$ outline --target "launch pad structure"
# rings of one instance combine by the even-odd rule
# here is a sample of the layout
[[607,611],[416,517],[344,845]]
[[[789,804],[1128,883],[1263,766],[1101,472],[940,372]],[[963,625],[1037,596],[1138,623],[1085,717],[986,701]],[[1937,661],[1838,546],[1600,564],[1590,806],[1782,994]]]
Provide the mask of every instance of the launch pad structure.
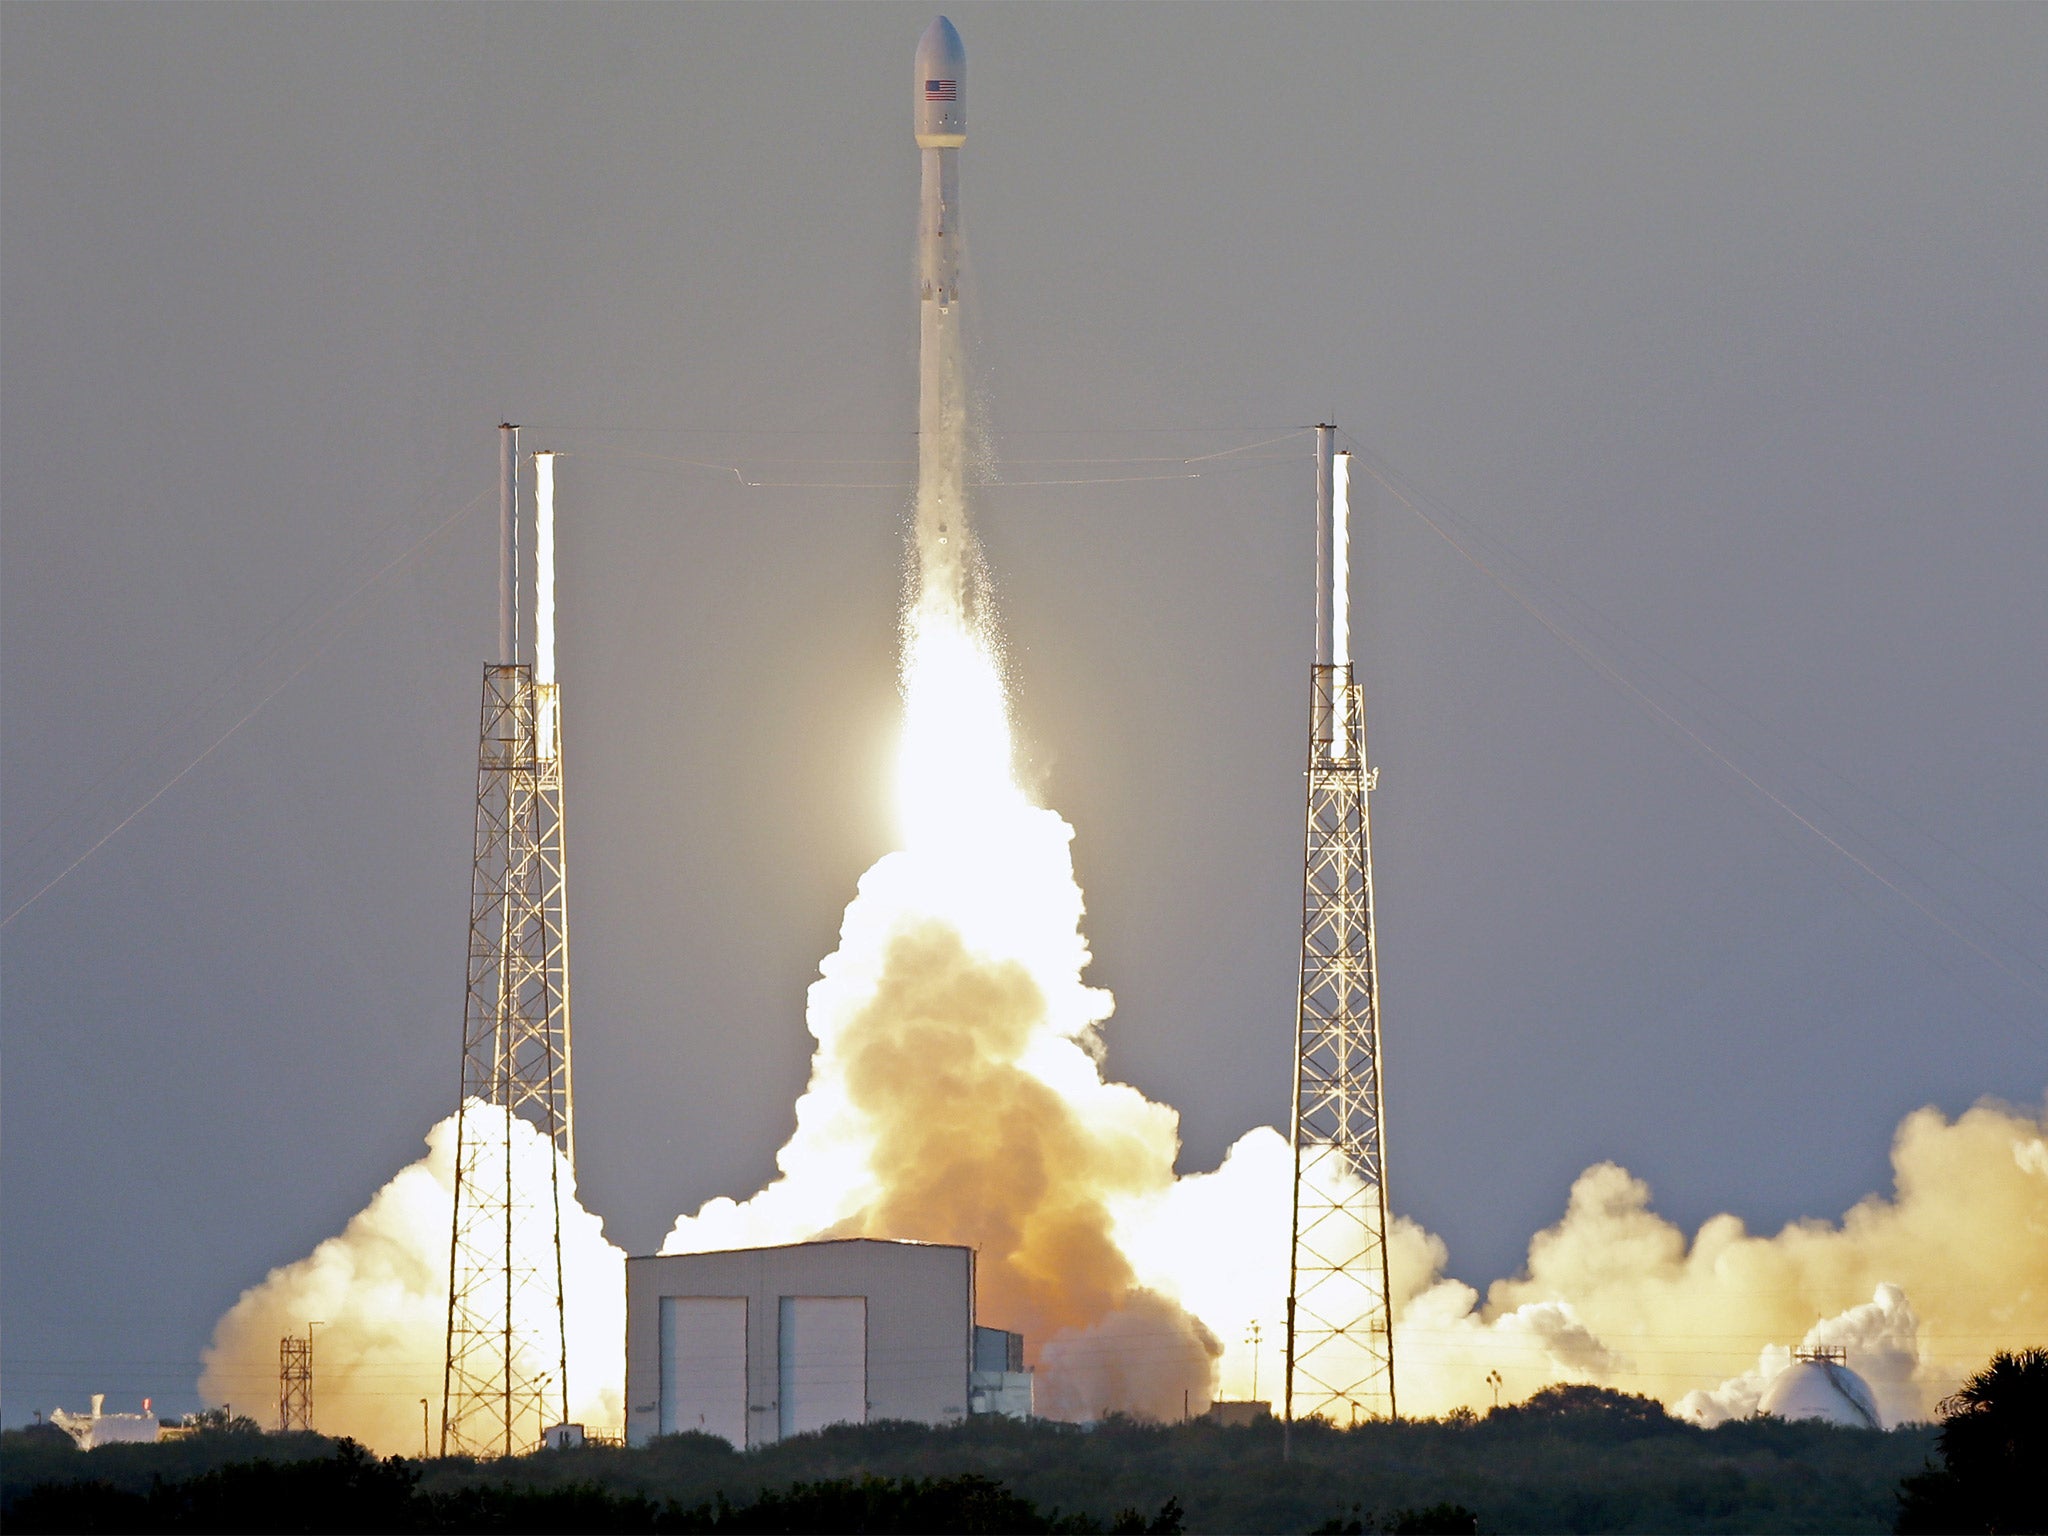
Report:
[[499,661],[485,668],[480,716],[473,876],[452,1221],[441,1455],[504,1456],[540,1445],[546,1428],[567,1420],[568,1387],[561,1215],[564,1178],[573,1178],[574,1148],[560,702],[553,664],[553,455],[536,453],[535,650],[531,662],[519,660],[518,428],[500,427],[500,552]]
[[[479,731],[474,860],[451,1234],[441,1455],[508,1456],[534,1449],[570,1426],[562,1220],[565,1181],[574,1184],[574,1140],[560,701],[553,656],[553,454],[535,454],[534,621],[530,661],[519,653],[519,428],[500,427],[500,587],[498,660],[485,668]],[[1282,1421],[1313,1417],[1341,1424],[1396,1417],[1379,1003],[1364,702],[1350,659],[1347,454],[1336,453],[1334,426],[1316,426],[1316,635],[1307,754],[1301,946],[1290,1139],[1293,1158]],[[941,16],[924,33],[914,65],[915,125],[921,160],[920,445],[960,426],[960,380],[957,369],[958,151],[965,138],[965,55],[957,31]],[[956,593],[960,541],[947,526],[962,490],[920,453],[919,550],[945,549]]]
[[1316,427],[1317,639],[1311,686],[1305,821],[1302,938],[1292,1122],[1293,1190],[1283,1418],[1321,1417],[1346,1426],[1363,1418],[1397,1418],[1388,1258],[1379,1002],[1368,801],[1375,774],[1367,765],[1362,688],[1353,679],[1349,639],[1348,455],[1334,452],[1335,427]]

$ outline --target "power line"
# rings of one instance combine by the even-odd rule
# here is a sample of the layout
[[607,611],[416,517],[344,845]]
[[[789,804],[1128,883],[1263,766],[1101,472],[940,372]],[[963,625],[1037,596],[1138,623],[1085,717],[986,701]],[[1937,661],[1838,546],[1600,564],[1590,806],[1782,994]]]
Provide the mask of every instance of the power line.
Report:
[[1360,453],[1369,474],[1463,558],[1493,582],[1542,627],[1596,673],[1668,727],[1847,862],[2022,986],[2048,999],[2048,986],[2020,971],[1937,912],[1759,780],[1536,603],[1502,573],[1478,555],[1383,473],[1371,455]]
[[[5,928],[87,861],[93,854],[150,808],[161,797],[191,773],[319,659],[343,633],[338,630],[314,648],[284,679],[275,685],[215,739],[48,882],[0,918],[0,930]],[[490,494],[486,491],[453,513],[323,611],[306,632],[313,633],[372,586],[401,565],[481,503]]]

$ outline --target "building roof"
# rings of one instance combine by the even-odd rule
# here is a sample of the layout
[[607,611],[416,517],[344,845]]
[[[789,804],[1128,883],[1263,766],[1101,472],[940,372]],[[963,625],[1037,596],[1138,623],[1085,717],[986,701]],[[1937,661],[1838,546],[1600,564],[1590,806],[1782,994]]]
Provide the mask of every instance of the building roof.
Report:
[[779,1244],[748,1245],[739,1247],[632,1256],[629,1261],[659,1258],[684,1258],[720,1254],[768,1253],[799,1249],[862,1244],[903,1248],[911,1247],[955,1250],[966,1252],[974,1251],[969,1245],[896,1238],[850,1237],[826,1237]]

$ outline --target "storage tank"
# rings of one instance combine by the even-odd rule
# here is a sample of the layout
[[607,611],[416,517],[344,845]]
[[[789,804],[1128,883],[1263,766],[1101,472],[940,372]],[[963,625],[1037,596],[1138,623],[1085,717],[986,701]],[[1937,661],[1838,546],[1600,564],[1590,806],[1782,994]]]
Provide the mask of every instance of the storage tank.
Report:
[[1758,1412],[1787,1420],[1819,1420],[1848,1427],[1878,1429],[1884,1428],[1869,1387],[1846,1363],[1846,1350],[1829,1348],[1796,1351],[1792,1363],[1768,1384],[1758,1404]]

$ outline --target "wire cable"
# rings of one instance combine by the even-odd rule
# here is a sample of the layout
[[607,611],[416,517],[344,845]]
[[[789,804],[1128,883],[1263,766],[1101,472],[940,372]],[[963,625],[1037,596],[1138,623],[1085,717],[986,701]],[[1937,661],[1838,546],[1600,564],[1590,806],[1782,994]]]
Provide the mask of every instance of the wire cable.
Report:
[[1389,479],[1374,462],[1374,456],[1361,454],[1366,470],[1377,483],[1490,580],[1592,670],[1691,743],[1697,749],[1850,864],[2023,987],[2048,999],[2048,987],[2022,972],[1941,915],[1781,797],[1539,607],[1511,581],[1477,555]]
[[[1,931],[45,896],[205,761],[331,648],[344,631],[338,630],[323,640],[287,675],[200,752],[50,880],[0,918]],[[333,603],[309,626],[308,633],[315,632],[371,587],[404,564],[491,495],[488,490],[477,495]]]

